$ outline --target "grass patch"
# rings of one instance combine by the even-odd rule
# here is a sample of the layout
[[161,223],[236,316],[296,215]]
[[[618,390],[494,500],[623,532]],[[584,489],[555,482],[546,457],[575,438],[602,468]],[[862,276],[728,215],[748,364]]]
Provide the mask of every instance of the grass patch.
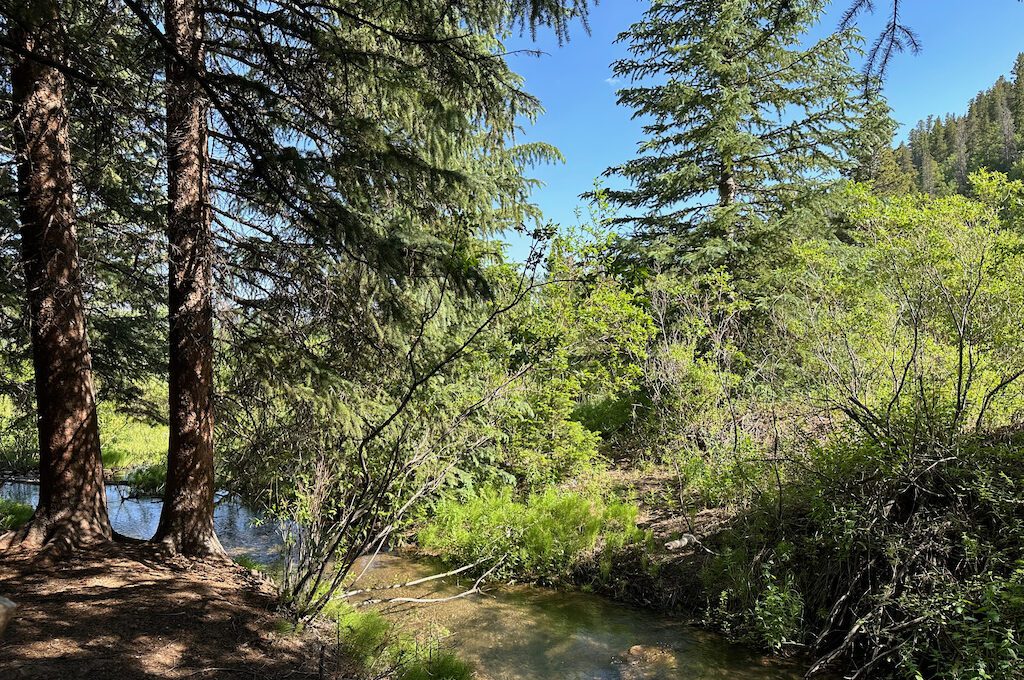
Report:
[[33,513],[33,508],[28,505],[14,501],[4,499],[0,499],[0,531],[5,531],[19,528],[27,522],[31,517]]
[[232,559],[235,563],[243,567],[251,570],[263,572],[265,570],[265,566],[248,555],[240,555]]
[[168,445],[168,428],[163,425],[154,425],[117,412],[105,406],[100,407],[100,426],[103,464],[108,469],[128,469],[153,466],[166,459]]
[[324,610],[322,614],[337,621],[339,638],[344,652],[359,668],[363,677],[392,677],[398,680],[468,680],[474,676],[472,666],[435,643],[422,643],[412,636],[396,630],[394,625],[378,612],[370,610],[360,611],[341,601],[333,601]]

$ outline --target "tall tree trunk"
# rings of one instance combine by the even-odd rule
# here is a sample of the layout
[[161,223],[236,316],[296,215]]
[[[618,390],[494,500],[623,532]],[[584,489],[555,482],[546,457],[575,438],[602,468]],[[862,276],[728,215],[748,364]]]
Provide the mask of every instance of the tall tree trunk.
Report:
[[[718,187],[719,201],[719,206],[725,208],[732,206],[735,202],[737,197],[738,187],[733,170],[730,165],[723,160],[723,169],[720,175]],[[729,242],[735,242],[738,236],[738,226],[733,216],[730,215],[725,218],[727,221],[725,227],[724,235]],[[730,248],[730,262],[732,262],[732,252]]]
[[735,177],[731,170],[723,170],[719,180],[718,193],[719,191],[719,205],[722,207],[727,207],[731,205],[736,201],[737,191],[737,185]]
[[200,0],[165,0],[165,24],[172,51],[168,58],[166,86],[166,130],[169,204],[167,219],[167,234],[169,245],[169,392],[170,434],[165,499],[155,540],[162,542],[173,552],[198,556],[224,554],[213,527],[214,476],[213,403],[212,237],[209,204],[209,156],[207,138],[209,105],[198,79],[204,68],[204,22]]
[[[9,37],[19,49],[11,75],[14,133],[23,260],[30,320],[40,451],[40,500],[31,521],[17,534],[5,540],[37,547],[45,543],[58,548],[76,548],[111,537],[104,487],[90,350],[87,335],[78,255],[65,77],[53,64],[63,63],[62,28],[56,4],[47,0],[36,0],[25,5],[23,17]],[[20,54],[39,54],[39,60]]]

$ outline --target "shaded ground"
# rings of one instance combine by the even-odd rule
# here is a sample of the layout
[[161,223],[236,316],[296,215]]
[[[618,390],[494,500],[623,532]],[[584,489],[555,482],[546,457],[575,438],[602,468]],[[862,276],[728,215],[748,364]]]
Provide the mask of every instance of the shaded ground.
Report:
[[269,678],[338,677],[321,667],[323,651],[314,632],[300,636],[279,634],[273,589],[257,575],[233,563],[205,564],[178,559],[166,561],[151,546],[114,544],[94,554],[76,556],[53,566],[40,566],[30,553],[0,554],[0,593],[20,605],[15,619],[0,642],[0,678],[54,680],[80,678],[129,680],[159,678]]

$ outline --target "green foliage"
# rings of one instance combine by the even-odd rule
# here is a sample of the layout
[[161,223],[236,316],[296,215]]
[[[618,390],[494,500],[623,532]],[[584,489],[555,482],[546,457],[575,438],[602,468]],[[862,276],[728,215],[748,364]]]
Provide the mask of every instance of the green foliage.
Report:
[[247,569],[255,571],[264,571],[265,569],[264,565],[247,555],[240,555],[233,558],[233,561],[237,564]]
[[625,547],[642,541],[645,534],[636,527],[637,507],[625,503],[604,501],[577,493],[552,489],[529,495],[524,501],[516,501],[511,488],[483,488],[479,493],[467,498],[447,498],[438,504],[430,521],[418,534],[419,543],[426,549],[438,552],[450,564],[480,563],[479,571],[492,569],[495,577],[550,582],[564,579],[578,563],[593,556],[595,550],[611,555]]
[[454,653],[443,650],[432,650],[425,655],[401,667],[396,676],[398,680],[470,680],[475,676],[471,665],[459,659]]
[[781,649],[784,643],[795,640],[801,629],[803,610],[803,598],[794,586],[792,577],[788,576],[781,580],[776,578],[770,573],[770,565],[765,568],[764,580],[767,584],[754,605],[753,614],[754,629],[761,643],[777,651]]
[[381,614],[372,610],[359,610],[339,601],[334,601],[323,610],[323,615],[336,620],[342,648],[348,658],[356,663],[362,677],[380,677],[384,675],[402,680],[468,680],[474,676],[472,666],[460,660],[453,652],[442,649],[435,643],[422,643],[409,634],[399,631]]
[[99,409],[99,415],[103,462],[105,468],[119,470],[129,470],[136,467],[154,465],[167,457],[168,429],[166,425],[156,425],[139,419],[116,409],[115,405],[108,403],[102,403]]
[[[1004,447],[978,443],[958,450],[957,455],[911,461],[863,439],[850,438],[822,451],[812,470],[784,489],[782,498],[767,498],[742,515],[735,527],[717,537],[716,556],[702,572],[708,596],[708,621],[729,633],[771,647],[821,636],[828,658],[843,658],[855,665],[866,662],[902,677],[1013,677],[1022,649],[1016,634],[1024,620],[1021,602],[1022,514],[1018,495],[1023,481],[1020,454]],[[900,652],[870,659],[878,649],[896,649]]]
[[[103,466],[113,477],[127,483],[133,496],[159,496],[163,494],[166,476],[168,437],[168,426],[155,423],[125,413],[107,401],[99,405],[99,415]],[[149,386],[146,393],[158,392]]]
[[123,480],[129,487],[131,496],[159,496],[163,494],[166,478],[166,460],[154,464],[133,467],[125,474]]
[[617,280],[611,273],[612,236],[604,229],[605,218],[596,211],[589,226],[566,231],[554,239],[548,260],[546,284],[511,324],[509,332],[514,349],[512,370],[527,368],[522,385],[501,407],[498,417],[506,437],[501,464],[524,489],[533,490],[574,477],[600,465],[603,440],[628,421],[629,398],[638,385],[654,325],[639,292]]
[[[343,648],[347,654],[364,668],[370,668],[394,640],[393,626],[385,618],[375,611],[360,611],[346,607],[336,615],[339,634]],[[331,612],[325,612],[326,616],[331,616]]]
[[33,513],[33,508],[28,505],[4,499],[0,499],[0,532],[19,528],[29,520]]
[[30,471],[37,466],[38,456],[37,435],[31,418],[27,416],[24,409],[16,404],[14,400],[0,393],[0,470],[22,473]]

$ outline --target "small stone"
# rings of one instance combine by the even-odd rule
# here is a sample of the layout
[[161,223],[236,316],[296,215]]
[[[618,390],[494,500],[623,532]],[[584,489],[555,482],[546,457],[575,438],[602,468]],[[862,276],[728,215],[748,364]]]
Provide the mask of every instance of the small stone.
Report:
[[0,636],[1,638],[9,622],[13,619],[15,611],[17,607],[15,603],[3,597],[0,597]]
[[688,546],[699,542],[697,538],[692,534],[683,534],[679,539],[667,542],[663,546],[669,551],[675,551],[680,550]]

